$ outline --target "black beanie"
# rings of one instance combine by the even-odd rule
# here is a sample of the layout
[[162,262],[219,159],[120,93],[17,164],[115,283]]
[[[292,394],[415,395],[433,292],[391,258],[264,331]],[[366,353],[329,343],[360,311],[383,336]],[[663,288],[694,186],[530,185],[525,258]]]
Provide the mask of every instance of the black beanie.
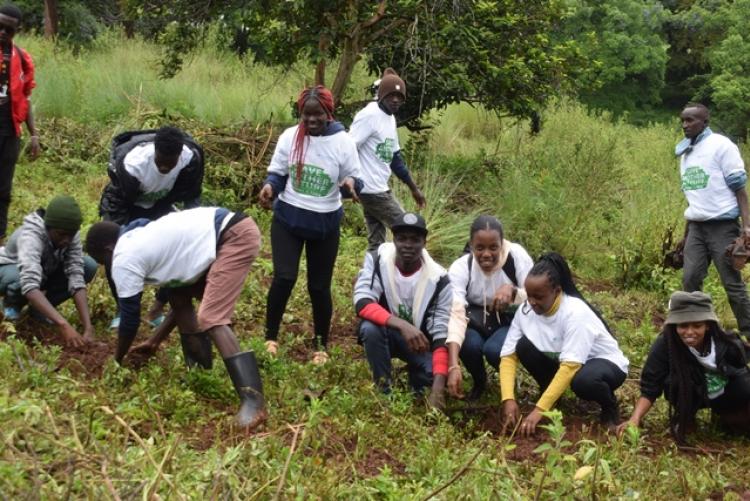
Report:
[[72,197],[65,195],[60,195],[52,199],[47,207],[44,217],[44,222],[47,227],[73,232],[78,232],[82,223],[82,215],[79,207],[77,203]]
[[400,93],[405,100],[406,98],[406,86],[403,80],[399,76],[396,71],[389,67],[384,70],[378,89],[378,100],[380,100],[392,93]]

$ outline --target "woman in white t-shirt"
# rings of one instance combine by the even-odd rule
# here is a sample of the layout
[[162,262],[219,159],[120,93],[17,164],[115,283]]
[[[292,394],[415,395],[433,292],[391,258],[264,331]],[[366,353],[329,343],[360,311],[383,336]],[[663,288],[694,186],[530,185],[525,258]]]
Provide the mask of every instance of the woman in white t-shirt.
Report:
[[642,371],[640,380],[641,394],[630,418],[618,427],[618,433],[622,433],[628,426],[639,426],[656,399],[663,393],[669,403],[670,432],[678,443],[684,443],[686,434],[695,427],[695,416],[699,408],[710,408],[732,432],[750,432],[750,372],[747,366],[746,346],[736,334],[723,331],[713,310],[710,296],[700,291],[690,293],[679,291],[672,294],[669,305],[669,312],[662,331],[653,344]]
[[278,333],[287,303],[296,282],[301,255],[304,247],[307,263],[307,283],[313,314],[316,348],[313,358],[314,363],[321,364],[327,361],[327,341],[333,309],[331,294],[331,281],[339,244],[340,223],[343,216],[342,195],[350,196],[356,201],[361,186],[359,160],[356,145],[339,122],[333,119],[334,102],[330,91],[322,86],[304,89],[298,99],[297,105],[301,120],[299,124],[284,131],[278,140],[259,199],[264,208],[273,208],[271,239],[273,266],[273,278],[267,301],[266,326],[266,350],[275,355],[278,349]]
[[522,246],[504,238],[503,226],[496,217],[488,215],[481,215],[475,219],[470,228],[469,253],[459,258],[450,266],[449,273],[453,291],[453,300],[446,344],[449,352],[449,364],[451,368],[448,379],[448,389],[453,396],[460,397],[462,376],[458,360],[462,360],[475,383],[467,399],[472,400],[480,397],[486,386],[487,377],[484,365],[484,358],[494,369],[498,368],[502,348],[517,306],[525,301],[524,281],[533,264],[533,260]]
[[618,403],[614,392],[624,381],[627,375],[628,362],[601,316],[584,300],[574,284],[570,270],[564,258],[556,253],[542,255],[530,271],[525,282],[527,300],[516,313],[501,353],[500,380],[504,426],[516,425],[521,415],[514,396],[516,371],[519,361],[537,382],[543,392],[534,409],[520,423],[520,435],[531,436],[542,417],[542,412],[550,410],[568,386],[580,399],[598,402],[601,407],[600,422],[611,429],[619,423]]

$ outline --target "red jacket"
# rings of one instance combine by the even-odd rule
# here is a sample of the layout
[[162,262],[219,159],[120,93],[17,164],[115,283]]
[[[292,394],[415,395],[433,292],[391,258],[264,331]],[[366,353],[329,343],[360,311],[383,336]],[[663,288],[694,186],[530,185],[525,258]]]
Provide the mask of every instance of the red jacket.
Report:
[[26,121],[28,114],[30,105],[29,100],[32,90],[36,85],[34,79],[34,67],[33,62],[29,54],[25,50],[21,50],[14,44],[12,48],[9,77],[9,87],[11,103],[11,111],[13,123],[16,131],[17,136],[21,136],[21,124]]

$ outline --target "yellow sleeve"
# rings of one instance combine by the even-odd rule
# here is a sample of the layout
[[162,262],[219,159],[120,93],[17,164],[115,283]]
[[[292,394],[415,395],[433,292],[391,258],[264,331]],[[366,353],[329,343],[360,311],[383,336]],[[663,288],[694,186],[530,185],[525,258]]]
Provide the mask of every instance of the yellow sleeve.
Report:
[[514,400],[515,380],[519,360],[516,354],[512,354],[501,358],[499,369],[499,373],[501,396],[501,402],[508,400]]
[[569,386],[574,376],[583,365],[579,363],[569,362],[562,362],[554,377],[545,391],[537,402],[536,406],[544,411],[550,410],[555,403]]

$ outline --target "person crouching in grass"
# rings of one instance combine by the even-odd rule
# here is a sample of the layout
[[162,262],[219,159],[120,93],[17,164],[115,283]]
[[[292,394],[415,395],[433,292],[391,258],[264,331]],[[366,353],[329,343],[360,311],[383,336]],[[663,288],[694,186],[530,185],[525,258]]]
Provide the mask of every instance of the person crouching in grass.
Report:
[[434,261],[425,250],[427,227],[421,215],[406,213],[394,219],[391,228],[395,241],[381,244],[375,252],[368,252],[355,284],[354,295],[355,310],[362,321],[357,335],[363,347],[376,384],[385,394],[391,391],[391,361],[394,357],[406,361],[411,388],[419,394],[431,384],[430,405],[440,408],[444,406],[444,392],[448,369],[448,354],[445,343],[452,299],[452,291],[446,270]]
[[669,403],[669,425],[671,434],[679,444],[684,444],[686,435],[695,429],[695,415],[700,408],[710,408],[731,431],[747,433],[750,429],[750,372],[747,366],[746,346],[735,333],[725,332],[720,326],[709,295],[699,291],[689,293],[680,291],[672,294],[669,304],[669,313],[662,331],[653,344],[642,371],[640,383],[641,393],[630,418],[618,427],[618,433],[622,433],[628,426],[639,426],[657,398],[663,393]]
[[[87,234],[86,249],[99,263],[111,266],[122,316],[118,332],[118,343],[114,359],[120,364],[136,335],[140,321],[142,294],[145,284],[168,286],[168,298],[180,332],[183,351],[188,367],[198,365],[207,369],[212,365],[211,340],[218,348],[241,402],[236,421],[240,427],[252,429],[264,422],[267,417],[261,379],[254,353],[250,351],[243,352],[231,327],[233,312],[251,265],[258,254],[261,240],[259,231],[254,221],[242,213],[235,213],[221,207],[205,207],[171,213],[152,222],[139,218],[123,228],[113,222],[100,222],[93,225]],[[138,348],[146,353],[155,351],[171,330],[162,324],[152,338]],[[192,302],[194,298],[200,299],[200,306],[196,315]]]
[[525,282],[527,300],[515,315],[501,352],[500,379],[503,418],[505,427],[516,425],[520,418],[520,411],[514,395],[516,371],[519,361],[539,385],[542,394],[532,411],[520,421],[519,428],[521,436],[533,435],[544,411],[549,411],[569,386],[580,399],[597,402],[601,407],[600,423],[613,430],[619,421],[618,402],[614,392],[626,379],[629,363],[599,313],[588,304],[577,289],[566,261],[557,252],[542,255],[529,272]]
[[[87,300],[86,284],[92,280],[97,270],[97,263],[90,257],[84,256],[79,231],[82,221],[82,214],[76,201],[70,196],[57,196],[51,200],[46,209],[39,209],[25,217],[22,225],[13,232],[6,245],[0,248],[0,292],[3,296],[3,314],[6,321],[18,320],[22,309],[27,303],[31,306],[33,315],[47,320],[57,327],[65,343],[77,348],[93,340],[94,329],[91,322]],[[55,307],[72,297],[74,301],[83,329],[83,335],[79,334]]]

